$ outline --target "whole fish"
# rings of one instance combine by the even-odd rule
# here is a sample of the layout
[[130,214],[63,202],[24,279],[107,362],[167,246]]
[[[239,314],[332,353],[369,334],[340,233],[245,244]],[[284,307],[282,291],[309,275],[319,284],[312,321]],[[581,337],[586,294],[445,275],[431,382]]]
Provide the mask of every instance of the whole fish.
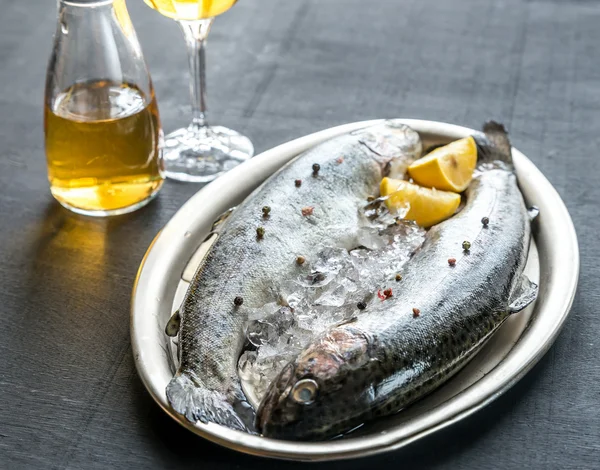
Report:
[[376,298],[355,321],[332,328],[305,348],[299,356],[285,367],[264,396],[256,417],[257,428],[266,436],[287,439],[321,439],[345,432],[373,418],[394,413],[437,388],[465,365],[512,312],[518,312],[535,299],[538,287],[523,276],[530,240],[530,214],[526,209],[513,169],[509,143],[504,127],[489,122],[484,128],[486,136],[476,136],[480,161],[501,163],[483,165],[466,192],[466,205],[458,214],[430,229],[422,246],[405,266],[401,281],[393,286],[393,295],[383,301]]
[[324,241],[340,247],[350,243],[359,226],[359,209],[369,195],[376,194],[385,169],[389,169],[393,160],[396,171],[421,156],[422,146],[418,132],[394,120],[330,140],[304,153],[273,176],[238,207],[224,224],[219,236],[196,273],[179,312],[168,325],[166,332],[179,335],[180,366],[175,376],[167,386],[166,393],[172,408],[191,421],[212,422],[243,430],[248,429],[248,410],[237,373],[237,362],[245,342],[246,309],[278,301],[281,293],[276,288],[277,280],[293,278],[307,268],[296,261],[302,255],[309,261],[315,246]]

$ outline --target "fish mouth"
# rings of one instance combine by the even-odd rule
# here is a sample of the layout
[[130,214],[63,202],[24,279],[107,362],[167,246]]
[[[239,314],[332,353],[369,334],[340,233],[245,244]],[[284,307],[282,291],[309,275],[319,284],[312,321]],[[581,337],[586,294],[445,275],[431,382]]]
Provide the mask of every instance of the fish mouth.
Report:
[[286,399],[291,390],[292,380],[294,376],[295,368],[293,364],[289,362],[282,370],[275,380],[270,385],[257,410],[255,420],[255,427],[259,433],[264,434],[265,425],[269,422],[274,412],[277,408],[281,401]]

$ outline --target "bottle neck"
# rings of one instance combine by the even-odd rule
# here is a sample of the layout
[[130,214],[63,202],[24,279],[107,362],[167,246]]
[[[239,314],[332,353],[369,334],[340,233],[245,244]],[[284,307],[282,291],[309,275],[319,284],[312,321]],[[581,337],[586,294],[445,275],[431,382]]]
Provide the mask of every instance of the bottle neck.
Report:
[[55,34],[53,52],[50,62],[50,67],[59,71],[57,77],[53,84],[59,91],[63,91],[75,83],[103,80],[115,83],[133,84],[145,93],[149,100],[152,95],[151,83],[142,52],[127,10],[125,0],[58,0],[58,22]]

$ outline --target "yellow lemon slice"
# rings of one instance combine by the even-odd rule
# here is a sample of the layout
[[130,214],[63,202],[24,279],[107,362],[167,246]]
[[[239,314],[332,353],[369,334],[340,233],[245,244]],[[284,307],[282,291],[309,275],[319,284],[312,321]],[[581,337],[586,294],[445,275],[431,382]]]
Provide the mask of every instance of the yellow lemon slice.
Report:
[[413,220],[421,226],[427,228],[449,218],[456,212],[461,200],[461,196],[454,192],[443,191],[419,186],[403,180],[397,180],[390,178],[384,178],[380,185],[381,196],[388,196],[386,203],[389,209],[393,211],[400,211],[408,209],[404,218],[408,220]]
[[477,148],[473,137],[469,136],[434,150],[424,157],[416,161],[408,167],[408,172],[411,178],[420,185],[443,190],[461,192],[465,190],[470,183],[477,161]]

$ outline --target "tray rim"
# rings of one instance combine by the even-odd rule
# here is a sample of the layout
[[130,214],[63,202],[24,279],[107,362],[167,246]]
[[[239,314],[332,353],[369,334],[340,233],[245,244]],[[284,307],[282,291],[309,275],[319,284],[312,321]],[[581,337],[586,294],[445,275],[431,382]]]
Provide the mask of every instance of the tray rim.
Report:
[[[211,441],[232,449],[254,455],[304,461],[334,460],[366,456],[397,449],[461,420],[482,408],[509,389],[537,363],[556,339],[569,313],[575,296],[579,273],[579,250],[575,229],[565,205],[553,186],[524,154],[513,147],[513,155],[521,188],[527,201],[534,200],[542,209],[539,222],[534,225],[534,234],[540,255],[540,295],[530,324],[508,355],[486,376],[448,401],[412,420],[389,429],[386,433],[317,443],[309,442],[281,441],[247,434],[210,423],[193,425],[173,411],[167,403],[164,388],[159,386],[160,378],[154,361],[157,351],[149,351],[145,344],[152,340],[147,318],[149,309],[156,317],[160,296],[152,299],[145,292],[158,282],[152,275],[158,268],[186,261],[175,251],[170,239],[187,228],[190,219],[200,226],[199,218],[209,224],[218,214],[197,214],[195,209],[202,206],[207,195],[220,193],[230,187],[229,181],[239,181],[237,193],[249,193],[256,186],[256,179],[272,173],[295,155],[329,138],[384,121],[379,119],[350,123],[326,129],[289,141],[264,152],[249,160],[201,189],[184,204],[157,235],[149,247],[140,265],[134,284],[131,303],[131,342],[138,374],[153,398],[162,409],[184,427]],[[420,132],[444,135],[453,138],[459,138],[471,134],[473,129],[436,121],[400,119]],[[554,320],[547,325],[539,320],[540,312],[554,311]],[[163,290],[174,290],[179,279],[167,280]],[[194,244],[191,239],[180,243],[189,248]],[[533,337],[541,332],[545,333],[542,339]],[[527,357],[519,361],[519,356],[525,353]],[[561,261],[565,259],[572,260],[567,264]],[[152,349],[160,349],[160,343]]]

